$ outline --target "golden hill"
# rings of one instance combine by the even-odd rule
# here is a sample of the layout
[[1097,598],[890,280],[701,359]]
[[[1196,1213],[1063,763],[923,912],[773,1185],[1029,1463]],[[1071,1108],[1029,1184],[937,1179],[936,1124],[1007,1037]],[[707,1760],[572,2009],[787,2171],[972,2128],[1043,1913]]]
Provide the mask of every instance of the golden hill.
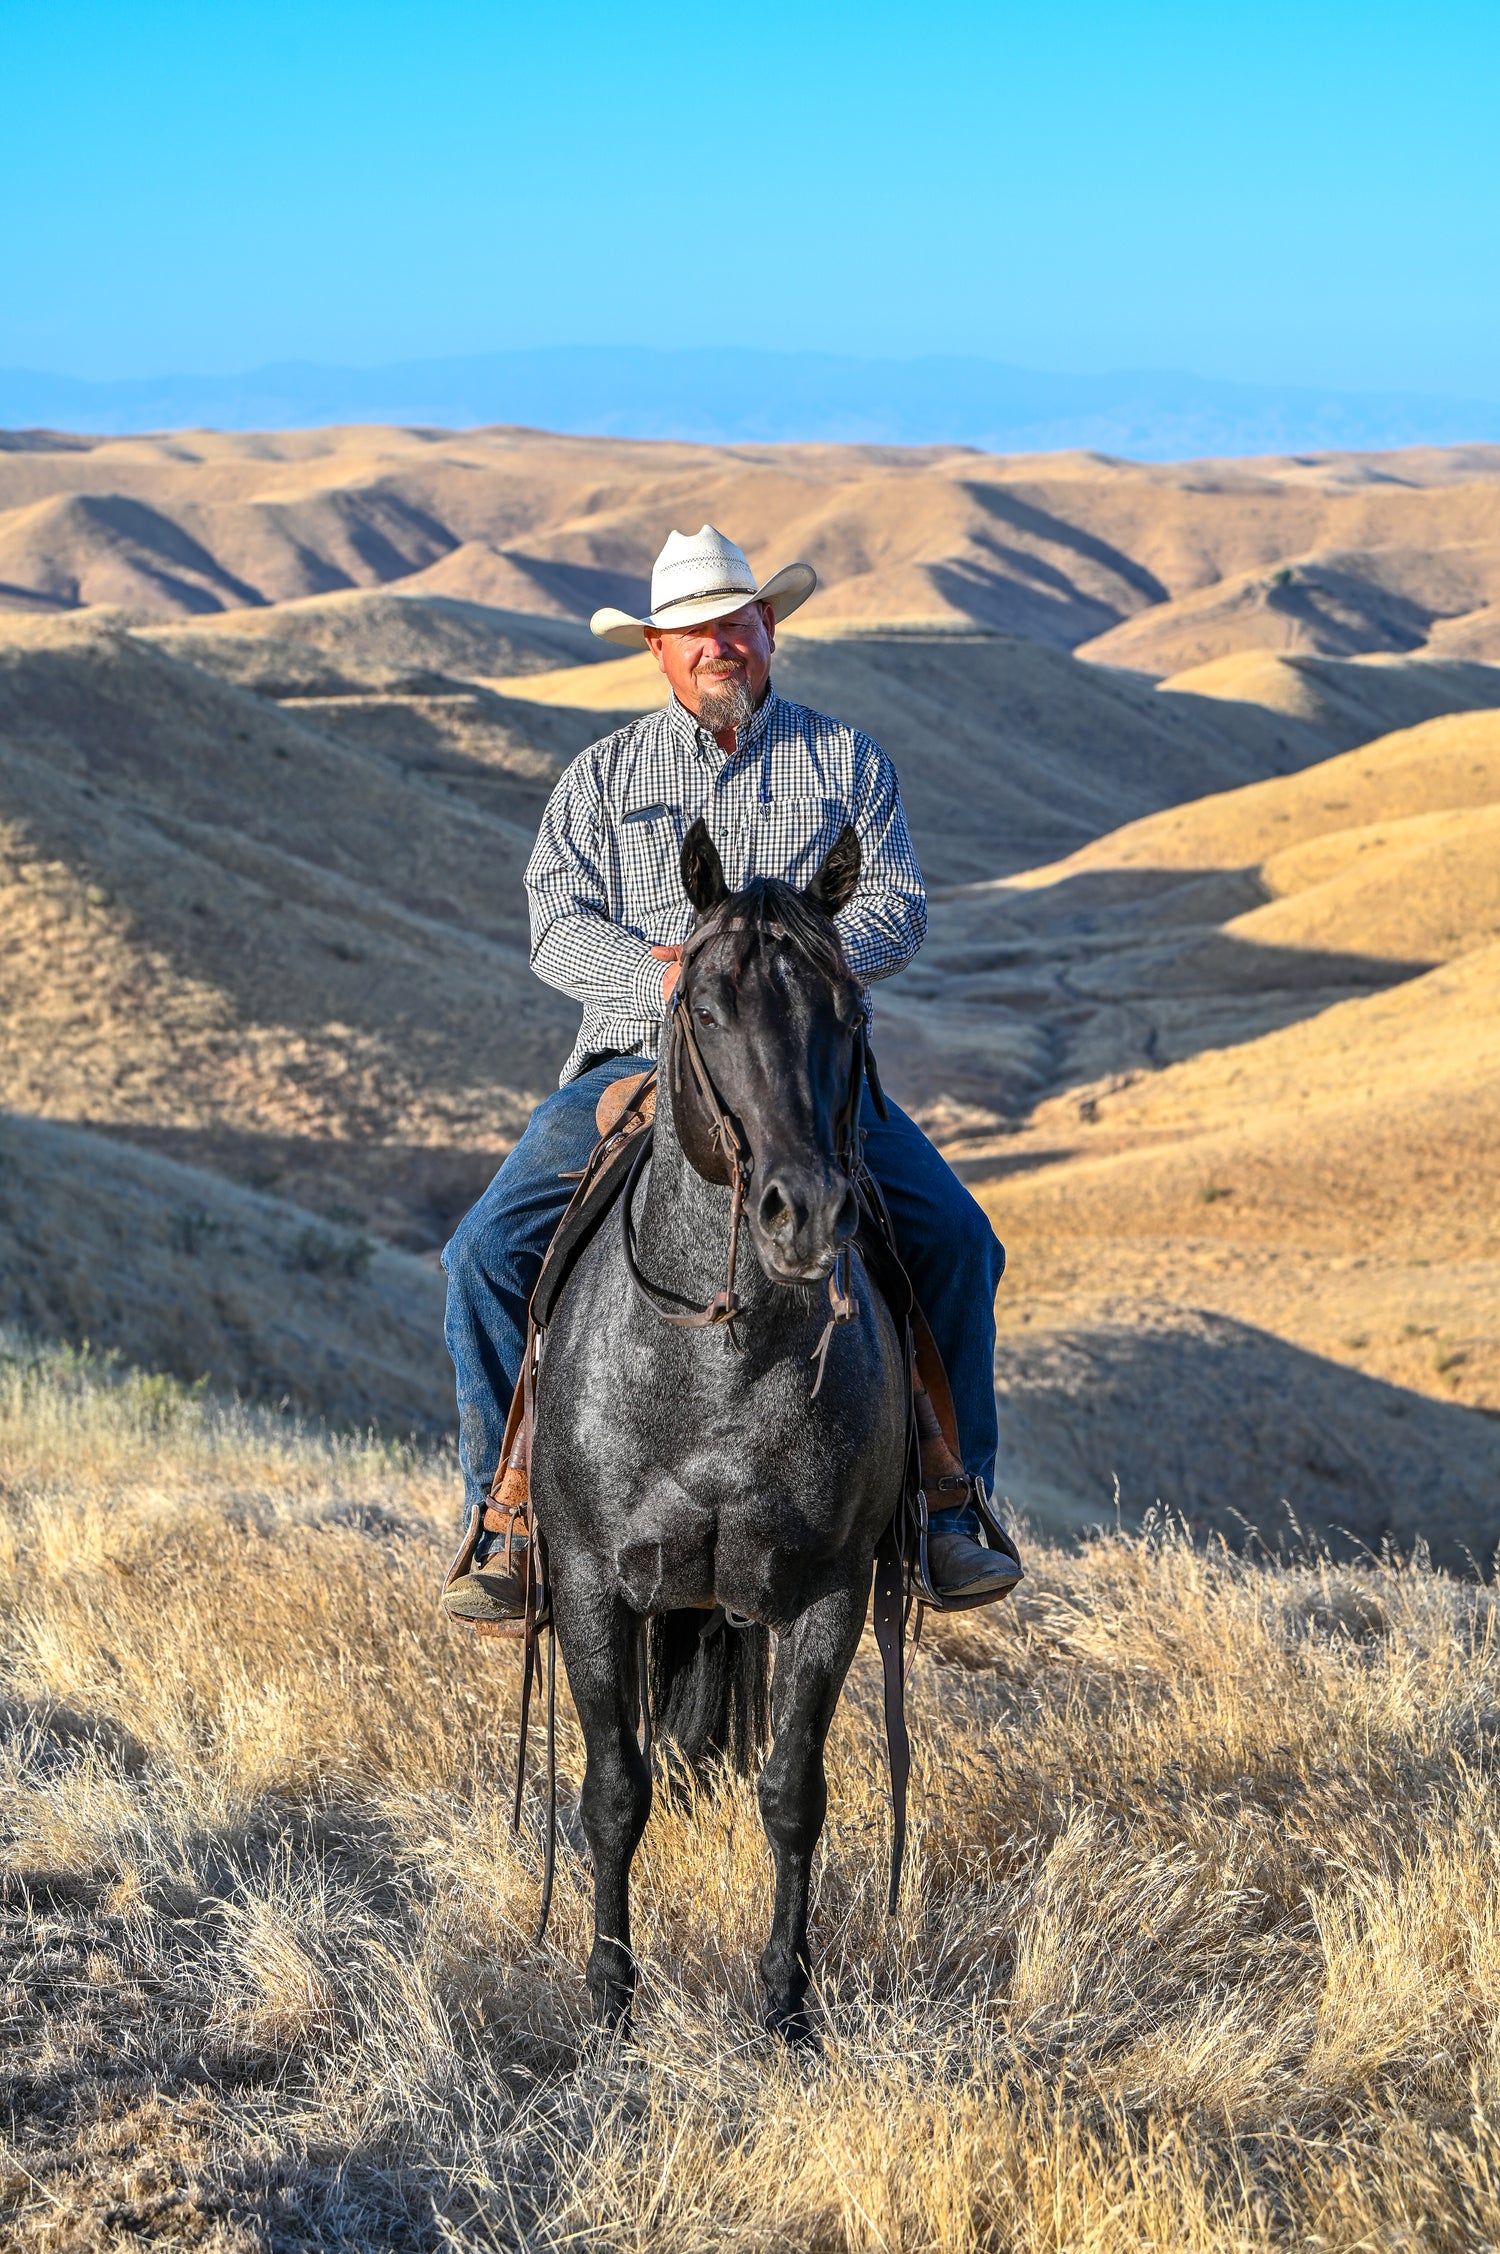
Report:
[[[866,728],[895,759],[925,874],[939,885],[1025,868],[1066,841],[1110,831],[1145,806],[1161,807],[1327,755],[1331,741],[1253,703],[1183,695],[1167,700],[1137,679],[1080,664],[1065,653],[1015,638],[946,632],[788,633],[779,641],[775,677],[782,693]],[[580,733],[601,733],[629,713],[658,708],[665,700],[664,680],[648,653],[609,665],[518,676],[494,683],[509,700],[575,716]]]
[[1174,808],[1131,825],[1083,849],[1055,869],[1036,872],[1025,880],[1030,885],[1061,882],[1074,875],[1103,870],[1226,868],[1259,864],[1278,851],[1335,833],[1362,830],[1368,825],[1491,805],[1500,794],[1500,719],[1495,711],[1451,714],[1385,735],[1302,772]]
[[410,675],[444,674],[466,678],[551,671],[562,665],[585,667],[609,661],[613,651],[573,621],[496,609],[484,603],[406,592],[354,589],[261,608],[226,612],[199,626],[148,630],[160,646],[226,673],[238,662],[247,685],[263,687],[274,665],[294,666],[318,654],[334,677],[347,682],[389,683]]
[[1494,1548],[1500,1525],[1500,713],[1445,717],[1308,770],[1155,817],[1012,884],[967,890],[940,908],[922,976],[949,1007],[902,994],[892,1043],[948,1065],[949,1084],[979,1051],[972,963],[990,949],[986,1013],[1009,1048],[1022,1096],[1011,1132],[984,1105],[977,1077],[947,1123],[1012,1255],[999,1366],[1010,1440],[1009,1491],[1049,1515],[1097,1516],[1117,1474],[1128,1508],[1157,1500],[1219,1523],[1224,1492],[1260,1497],[1250,1515],[1270,1534],[1283,1497],[1301,1522]]
[[352,746],[324,729],[122,635],[79,621],[28,621],[0,643],[0,923],[6,966],[1,1104],[42,1118],[115,1127],[162,1151],[317,1206],[343,1206],[393,1241],[429,1248],[483,1183],[565,1053],[573,1011],[530,977],[521,875],[547,776],[491,767],[488,810],[448,791],[443,766]]
[[1500,713],[1449,716],[1288,775],[1182,805],[1129,825],[1064,859],[989,885],[971,885],[936,904],[928,943],[916,965],[880,999],[881,1044],[906,1085],[939,1088],[988,1119],[1016,1120],[1058,1088],[1090,1087],[1122,1072],[1152,1072],[1204,1049],[1233,1045],[1407,979],[1468,947],[1489,945],[1500,922],[1494,807],[1500,791]]
[[507,428],[456,433],[368,428],[307,432],[59,441],[0,454],[0,604],[56,608],[108,604],[160,619],[401,583],[413,591],[576,620],[604,601],[638,602],[666,528],[721,522],[766,566],[795,553],[812,559],[823,583],[813,616],[865,625],[917,621],[978,625],[1165,674],[1246,647],[1343,651],[1432,648],[1468,658],[1500,657],[1500,448],[1481,447],[1251,462],[1139,465],[1087,454],[995,458],[968,449],[813,446],[707,447],[578,438]]
[[[1496,656],[1492,634],[1500,583],[1500,540],[1492,524],[1488,540],[1468,543],[1452,580],[1430,553],[1325,551],[1229,575],[1182,597],[1138,613],[1084,646],[1083,654],[1099,661],[1165,675],[1243,651],[1306,652],[1332,657],[1443,647],[1439,627],[1458,627],[1468,656]],[[1451,612],[1444,610],[1445,597],[1462,605]]]
[[1450,711],[1500,706],[1500,667],[1427,657],[1411,659],[1382,653],[1349,660],[1246,650],[1172,675],[1158,684],[1164,692],[1216,697],[1273,712],[1312,730],[1332,748],[1344,750]]
[[[431,1248],[477,1192],[566,1052],[573,1010],[530,977],[521,872],[542,803],[561,762],[607,723],[596,713],[494,692],[424,662],[492,653],[495,633],[518,645],[506,620],[393,596],[297,606],[294,635],[247,633],[239,622],[130,635],[90,620],[13,620],[0,641],[0,770],[5,824],[0,909],[7,955],[0,1104],[47,1119],[108,1126],[166,1153],[319,1207],[346,1210],[399,1245]],[[784,675],[790,689],[883,727],[903,764],[919,847],[932,879],[949,883],[1061,849],[1134,811],[1282,761],[1278,724],[1252,708],[1156,693],[1031,646],[981,637],[795,643]],[[300,650],[323,673],[294,672],[289,696],[282,661]],[[396,640],[384,668],[373,657],[387,613]],[[243,651],[272,662],[268,675],[226,666]],[[588,681],[626,668],[586,667]]]
[[[1500,669],[1439,651],[1483,614],[1500,453],[1140,470],[1083,456],[1009,463],[942,450],[636,448],[532,434],[363,432],[62,444],[0,458],[0,537],[15,610],[0,633],[1,1104],[20,1119],[38,1211],[62,1212],[54,1130],[84,1131],[68,1162],[139,1218],[150,1258],[89,1301],[76,1280],[38,1290],[35,1246],[23,1254],[26,1320],[115,1339],[135,1290],[143,1353],[180,1372],[196,1325],[213,1369],[248,1388],[298,1358],[283,1337],[256,1378],[247,1325],[218,1310],[172,1216],[213,1207],[174,1168],[293,1201],[303,1219],[214,1220],[244,1307],[270,1307],[283,1275],[304,1337],[331,1285],[286,1265],[302,1228],[430,1253],[486,1179],[567,1049],[575,1012],[530,977],[520,874],[545,794],[568,756],[662,692],[651,662],[605,653],[577,621],[600,598],[636,600],[663,521],[726,520],[760,560],[811,552],[826,586],[782,640],[778,685],[868,728],[895,755],[935,909],[918,965],[877,996],[877,1044],[892,1091],[920,1111],[993,1207],[1012,1252],[1001,1375],[1013,1499],[1067,1524],[1158,1496],[1221,1524],[1273,1522],[1283,1497],[1312,1524],[1479,1540],[1495,1469],[1488,1409],[1500,1407],[1496,1251],[1477,1217],[1499,1207],[1492,1139]],[[1428,606],[1423,654],[1231,645],[1189,669],[1080,662],[1064,645],[1147,620],[1276,561],[1284,546],[1365,558],[1387,597]],[[352,1287],[300,1394],[363,1415],[391,1343],[437,1302],[432,1268],[397,1263],[378,1308]],[[403,1419],[440,1384],[440,1355],[399,1394]],[[36,561],[59,523],[72,544],[49,580]],[[139,1152],[167,1171],[115,1182]]]
[[350,1425],[441,1433],[451,1414],[452,1375],[442,1344],[442,1279],[433,1266],[373,1241],[355,1227],[231,1185],[219,1175],[93,1132],[0,1113],[0,1324],[37,1337],[80,1342],[191,1383],[206,1376],[242,1395]]

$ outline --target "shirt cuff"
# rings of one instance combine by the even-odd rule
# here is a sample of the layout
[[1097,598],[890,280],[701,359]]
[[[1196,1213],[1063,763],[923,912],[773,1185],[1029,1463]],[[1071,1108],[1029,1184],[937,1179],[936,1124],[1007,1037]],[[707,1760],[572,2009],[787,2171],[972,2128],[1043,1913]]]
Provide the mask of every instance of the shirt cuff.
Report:
[[640,1016],[648,1022],[659,1022],[666,1012],[661,982],[668,965],[652,955],[647,951],[633,976],[631,991]]

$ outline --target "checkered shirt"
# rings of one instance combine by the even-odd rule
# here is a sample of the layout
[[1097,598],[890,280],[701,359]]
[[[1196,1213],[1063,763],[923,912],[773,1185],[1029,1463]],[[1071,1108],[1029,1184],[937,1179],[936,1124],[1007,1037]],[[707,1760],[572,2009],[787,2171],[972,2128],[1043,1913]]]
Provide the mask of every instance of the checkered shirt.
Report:
[[703,817],[722,857],[727,882],[736,891],[759,874],[805,885],[846,821],[854,824],[864,853],[858,890],[837,921],[846,959],[863,986],[894,973],[916,953],[927,931],[926,897],[891,763],[875,743],[855,729],[779,697],[772,688],[727,755],[677,700],[592,745],[571,762],[551,795],[526,872],[535,973],[583,1005],[582,1029],[560,1077],[565,1085],[590,1055],[603,1051],[654,1054],[663,1010],[662,965],[649,946],[685,941],[694,921],[678,872],[681,843],[693,820]]

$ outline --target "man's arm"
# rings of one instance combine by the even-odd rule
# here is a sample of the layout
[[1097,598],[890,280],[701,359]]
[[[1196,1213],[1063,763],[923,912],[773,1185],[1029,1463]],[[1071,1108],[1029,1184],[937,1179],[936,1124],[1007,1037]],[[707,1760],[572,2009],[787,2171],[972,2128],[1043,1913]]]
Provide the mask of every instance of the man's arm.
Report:
[[663,1011],[663,965],[646,942],[610,920],[601,864],[601,792],[592,751],[585,751],[566,768],[548,803],[525,874],[531,921],[531,967],[542,980],[584,1004],[622,1005],[631,1000],[643,1021],[659,1018]]
[[896,773],[888,758],[869,738],[856,736],[856,802],[852,816],[862,849],[861,877],[855,896],[836,921],[850,970],[864,985],[892,975],[916,954],[927,932],[927,902],[922,877],[906,824]]

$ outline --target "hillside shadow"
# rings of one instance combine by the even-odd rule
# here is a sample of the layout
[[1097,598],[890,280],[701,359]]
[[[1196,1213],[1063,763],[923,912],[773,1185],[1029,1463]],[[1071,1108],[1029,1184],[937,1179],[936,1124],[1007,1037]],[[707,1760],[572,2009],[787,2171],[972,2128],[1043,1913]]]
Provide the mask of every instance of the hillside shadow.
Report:
[[1236,1048],[1356,998],[1391,989],[1431,972],[1433,960],[1259,943],[1222,928],[1272,897],[1253,869],[1147,869],[1081,871],[1033,892],[981,886],[935,901],[928,946],[880,1002],[877,1046],[894,1094],[906,1105],[927,1103],[938,1090],[1017,1117],[1043,1098],[1119,1073],[1157,1070],[1212,1048]]
[[497,552],[547,597],[582,623],[599,607],[613,606],[638,616],[649,609],[650,574],[633,574],[595,565],[566,562],[508,548]]
[[1169,601],[1170,591],[1149,568],[1107,541],[1022,498],[1015,489],[967,480],[960,490],[992,520],[1070,554],[1095,567],[1101,568],[1131,588],[1147,606]]
[[1427,1541],[1437,1562],[1459,1572],[1490,1566],[1500,1539],[1500,1418],[1367,1376],[1244,1322],[1156,1301],[1120,1302],[1074,1327],[1004,1336],[996,1358],[1003,1444],[996,1483],[1016,1507],[1047,1528],[1072,1531],[1115,1522],[1115,1481],[1125,1522],[1136,1525],[1158,1503],[1199,1533],[1222,1532],[1234,1544],[1295,1551],[1309,1535],[1342,1554]]
[[254,1134],[226,1126],[202,1128],[90,1121],[91,1134],[195,1167],[249,1190],[290,1202],[339,1229],[368,1228],[399,1250],[427,1256],[437,1250],[487,1186],[506,1154],[506,1146],[495,1144],[440,1145],[300,1135]]

